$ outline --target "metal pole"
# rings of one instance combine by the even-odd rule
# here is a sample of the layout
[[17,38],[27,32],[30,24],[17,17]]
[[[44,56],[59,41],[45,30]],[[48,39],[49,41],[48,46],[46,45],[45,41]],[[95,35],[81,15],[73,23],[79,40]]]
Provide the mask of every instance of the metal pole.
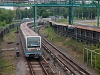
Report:
[[37,8],[38,7],[34,6],[34,31],[37,32]]
[[76,42],[77,40],[77,28],[75,28],[76,32]]
[[95,54],[95,69],[96,67],[96,52]]
[[[0,75],[1,75],[2,63],[1,65],[2,60],[2,56],[1,47],[0,48]],[[1,46],[1,41],[0,44]]]
[[[73,7],[71,6],[69,6],[69,24],[72,25],[73,13]],[[69,4],[72,5],[73,4],[73,0],[69,0]]]
[[88,62],[88,48],[87,50],[87,64]]
[[83,48],[83,63],[84,61],[84,55],[85,53],[84,52],[85,48]]
[[71,12],[72,14],[72,7],[69,7],[69,22],[70,26],[72,23],[71,20],[72,16]]
[[72,25],[74,25],[74,7],[72,7]]
[[21,20],[21,9],[20,11],[20,22]]
[[99,26],[99,7],[97,7],[97,26]]
[[[72,26],[74,23],[74,7],[72,7]],[[72,0],[72,6],[74,3],[74,1]]]
[[91,66],[92,64],[92,50],[91,52]]
[[99,9],[100,11],[99,6],[99,0],[98,0],[97,11],[97,26],[99,26]]

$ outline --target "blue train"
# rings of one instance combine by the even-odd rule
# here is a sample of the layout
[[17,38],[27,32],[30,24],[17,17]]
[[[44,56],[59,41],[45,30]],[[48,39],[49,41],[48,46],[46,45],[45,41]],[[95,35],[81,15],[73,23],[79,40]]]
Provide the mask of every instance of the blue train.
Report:
[[22,45],[24,51],[25,57],[29,57],[40,58],[42,57],[42,53],[41,44],[41,36],[40,36],[28,27],[28,24],[31,22],[24,22],[26,23],[22,23],[20,26],[20,34]]

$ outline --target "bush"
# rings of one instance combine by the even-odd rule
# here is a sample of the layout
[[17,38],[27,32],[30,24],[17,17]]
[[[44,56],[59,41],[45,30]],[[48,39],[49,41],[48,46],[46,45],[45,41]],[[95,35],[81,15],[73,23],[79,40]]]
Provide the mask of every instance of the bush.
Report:
[[4,19],[4,21],[0,23],[0,26],[5,26],[6,25],[6,21]]
[[0,27],[2,27],[6,26],[6,21],[4,19],[4,21],[0,23]]

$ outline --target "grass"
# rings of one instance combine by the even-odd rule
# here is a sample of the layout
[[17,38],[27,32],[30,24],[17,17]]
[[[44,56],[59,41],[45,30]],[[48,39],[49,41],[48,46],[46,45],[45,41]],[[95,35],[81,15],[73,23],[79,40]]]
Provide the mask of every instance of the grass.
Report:
[[11,41],[14,42],[16,41],[16,35],[14,33],[16,29],[16,28],[12,29],[11,29],[9,33],[5,35],[3,40],[7,42]]
[[[68,19],[60,19],[55,21],[58,23],[68,24]],[[82,22],[85,24],[94,25],[92,26],[97,26],[97,23],[95,22]]]
[[19,22],[12,22],[9,24],[5,24],[8,26],[12,24],[21,23]]
[[84,44],[80,42],[76,42],[78,41],[71,39],[67,41],[66,44],[67,46],[71,46],[75,48],[76,49],[78,50],[76,51],[82,51],[83,50]]
[[[10,75],[14,73],[15,71],[16,66],[14,65],[15,61],[15,57],[11,55],[14,53],[6,52],[6,51],[2,53],[2,62],[1,60],[2,66],[2,75]],[[17,28],[14,28],[10,30],[10,32],[5,35],[3,39],[4,42],[15,42],[16,40],[16,35],[14,33],[16,29]],[[2,46],[3,46],[3,45],[2,44]]]
[[20,23],[18,22],[12,22],[9,24],[7,24],[3,26],[0,26],[0,29],[3,29],[12,24]]
[[10,62],[6,59],[3,57],[2,60],[2,75],[10,75],[14,73],[15,71],[16,66],[11,63],[10,64],[11,60]]
[[85,24],[89,24],[95,26],[98,24],[95,22],[84,22]]
[[58,23],[68,24],[68,20],[66,19],[60,19],[55,21]]

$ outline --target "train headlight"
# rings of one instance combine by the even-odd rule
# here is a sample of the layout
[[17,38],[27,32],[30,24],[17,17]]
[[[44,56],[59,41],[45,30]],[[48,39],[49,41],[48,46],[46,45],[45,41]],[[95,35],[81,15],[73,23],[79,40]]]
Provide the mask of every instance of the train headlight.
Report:
[[30,49],[26,49],[29,51],[30,51]]
[[40,50],[40,48],[37,48],[37,50]]

